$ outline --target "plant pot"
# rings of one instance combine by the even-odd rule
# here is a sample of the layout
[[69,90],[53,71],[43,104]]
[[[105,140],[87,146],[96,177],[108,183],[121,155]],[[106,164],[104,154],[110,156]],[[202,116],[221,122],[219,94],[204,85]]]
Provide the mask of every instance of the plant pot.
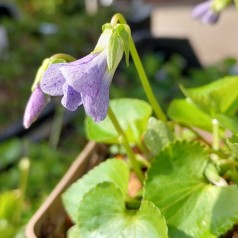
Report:
[[32,217],[26,226],[26,238],[65,238],[65,232],[71,225],[70,221],[65,213],[61,199],[61,195],[68,186],[81,177],[88,171],[106,158],[107,150],[105,146],[91,142],[89,142],[84,149],[75,160],[65,174],[45,201]]

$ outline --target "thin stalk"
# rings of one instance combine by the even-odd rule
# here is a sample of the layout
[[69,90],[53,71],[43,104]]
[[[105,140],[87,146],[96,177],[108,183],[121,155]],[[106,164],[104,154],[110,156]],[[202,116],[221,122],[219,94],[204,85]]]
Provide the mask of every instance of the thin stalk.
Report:
[[163,121],[167,121],[166,115],[164,113],[161,107],[156,99],[152,90],[146,74],[144,69],[137,51],[133,40],[131,38],[129,45],[130,43],[130,52],[136,68],[141,82],[147,97],[158,119],[159,119]]
[[[138,74],[142,85],[146,95],[157,117],[163,121],[167,121],[167,118],[160,105],[156,99],[152,90],[147,76],[145,72],[144,68],[142,64],[136,48],[133,40],[131,36],[130,37],[129,46],[130,52],[136,68]],[[116,25],[118,21],[123,24],[126,24],[126,21],[124,17],[119,12],[112,17],[111,22],[112,25]]]
[[18,212],[16,216],[16,224],[19,224],[20,222],[21,217],[23,210],[25,197],[28,180],[30,166],[30,162],[28,158],[22,158],[19,163],[20,177],[19,185],[20,197],[20,203]]
[[143,182],[144,178],[142,171],[141,171],[138,163],[136,159],[135,155],[132,150],[129,143],[127,138],[116,117],[110,106],[109,105],[108,114],[109,118],[110,118],[116,130],[119,135],[120,140],[124,147],[128,156],[129,160],[130,161],[135,173],[136,173],[137,176],[141,183]]
[[219,149],[219,139],[220,141],[219,136],[219,123],[217,119],[213,119],[212,121],[213,135],[213,142],[212,147],[214,151],[218,151]]
[[70,55],[62,53],[58,53],[50,57],[50,59],[63,59],[67,61],[65,62],[71,62],[76,60],[76,58]]
[[49,144],[51,148],[56,149],[58,145],[62,128],[64,116],[64,108],[60,106],[61,107],[56,107],[56,111],[53,120],[50,135],[49,140]]

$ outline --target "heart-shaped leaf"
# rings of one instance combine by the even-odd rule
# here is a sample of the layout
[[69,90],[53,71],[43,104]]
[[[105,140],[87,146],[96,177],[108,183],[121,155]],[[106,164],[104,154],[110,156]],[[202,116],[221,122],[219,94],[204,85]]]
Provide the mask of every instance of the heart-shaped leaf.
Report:
[[197,143],[183,141],[169,144],[155,159],[152,163],[151,167],[148,172],[144,192],[144,199],[151,201],[161,209],[161,213],[165,216],[168,225],[170,238],[178,238],[176,237],[191,238],[218,237],[232,227],[238,220],[238,189],[237,185],[225,186],[215,186],[209,183],[204,176],[204,171],[209,160],[209,155],[204,147]]
[[[111,100],[110,105],[118,120],[120,125],[124,131],[130,143],[136,143],[139,141],[142,134],[146,128],[148,118],[151,116],[152,112],[151,106],[147,103],[141,100],[124,98],[120,99]],[[86,127],[87,137],[92,140],[99,142],[108,143],[121,143],[118,134],[113,125],[108,115],[105,120],[99,123],[95,123],[91,118],[87,117],[86,122]]]
[[126,193],[128,184],[129,176],[129,169],[127,165],[124,161],[113,159],[109,159],[103,162],[98,166],[91,170],[89,173],[85,175],[69,187],[64,193],[62,197],[65,208],[71,218],[75,222],[77,222],[78,211],[78,207],[83,197],[87,192],[98,184],[107,181],[114,183],[125,195]]
[[113,183],[105,182],[98,185],[87,193],[83,198],[79,206],[78,225],[74,226],[68,233],[69,238],[80,238],[78,237],[91,238],[97,237],[106,238],[118,238],[116,237],[125,238],[143,238],[147,237],[154,238],[167,238],[167,227],[165,221],[158,208],[152,203],[148,201],[142,201],[140,209],[137,211],[126,209],[122,192]]

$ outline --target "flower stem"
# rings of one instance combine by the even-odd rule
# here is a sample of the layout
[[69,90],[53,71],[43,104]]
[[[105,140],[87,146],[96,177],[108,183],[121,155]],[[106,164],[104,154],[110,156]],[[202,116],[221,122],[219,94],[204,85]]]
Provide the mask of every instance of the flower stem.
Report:
[[157,117],[163,121],[167,121],[166,115],[165,115],[160,106],[154,95],[147,77],[143,67],[139,56],[134,43],[132,39],[130,41],[130,52],[139,76],[143,87],[147,97]]
[[56,107],[56,111],[54,116],[51,128],[49,140],[49,144],[51,148],[56,149],[58,145],[60,139],[60,135],[62,130],[64,117],[64,108],[60,106],[61,107]]
[[28,180],[30,165],[30,160],[27,158],[25,157],[21,159],[19,163],[20,177],[19,185],[20,195],[20,201],[18,213],[16,213],[16,224],[19,224],[21,220],[24,204],[25,197]]
[[[129,46],[130,52],[136,68],[138,74],[140,79],[146,95],[158,119],[160,119],[163,121],[167,121],[167,120],[166,116],[157,100],[156,99],[152,90],[148,79],[142,64],[136,48],[133,40],[131,36],[130,37]],[[122,14],[118,13],[117,13],[112,17],[111,21],[111,25],[116,25],[118,21],[123,24],[126,24],[126,21]]]
[[50,57],[50,59],[63,59],[67,62],[71,62],[76,60],[76,58],[68,54],[60,53],[58,53]]
[[19,189],[21,192],[22,198],[24,201],[24,198],[25,194],[28,181],[28,177],[29,173],[30,163],[29,159],[25,157],[26,158],[22,158],[19,163],[20,175]]
[[213,142],[212,146],[214,151],[218,151],[219,149],[219,124],[217,119],[213,119],[212,121],[213,133]]
[[125,149],[132,166],[137,176],[141,183],[143,182],[144,178],[143,174],[138,165],[135,155],[132,150],[130,146],[127,138],[118,121],[115,115],[110,106],[109,105],[108,114],[108,115],[112,122],[116,130],[120,137],[122,143]]

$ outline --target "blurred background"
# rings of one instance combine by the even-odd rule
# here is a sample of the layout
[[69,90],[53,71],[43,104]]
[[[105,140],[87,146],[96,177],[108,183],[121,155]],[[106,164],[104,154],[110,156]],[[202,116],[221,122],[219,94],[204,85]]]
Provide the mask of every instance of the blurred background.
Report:
[[[229,74],[238,74],[237,64],[238,52],[234,42],[238,42],[238,31],[233,30],[238,22],[236,10],[232,7],[226,10],[216,26],[207,26],[191,19],[192,6],[201,1],[149,0],[32,0],[0,0],[0,6],[0,234],[4,234],[3,238],[23,237],[24,226],[64,173],[69,165],[87,142],[85,137],[83,124],[85,115],[82,107],[74,113],[64,111],[60,105],[60,100],[54,100],[46,108],[37,122],[28,130],[23,129],[22,122],[24,108],[31,93],[30,89],[37,70],[43,60],[56,53],[66,53],[78,58],[90,53],[93,49],[101,32],[101,28],[104,23],[109,22],[114,13],[121,12],[127,20],[131,28],[133,37],[156,96],[162,103],[165,110],[172,96],[183,97],[177,85],[183,83],[187,86],[195,86],[212,81]],[[134,97],[145,98],[132,61],[128,68],[123,61],[117,71],[111,87],[111,98],[124,97]],[[24,191],[24,195],[19,200],[19,195],[16,191]],[[27,162],[27,166],[22,166],[22,160]]]

